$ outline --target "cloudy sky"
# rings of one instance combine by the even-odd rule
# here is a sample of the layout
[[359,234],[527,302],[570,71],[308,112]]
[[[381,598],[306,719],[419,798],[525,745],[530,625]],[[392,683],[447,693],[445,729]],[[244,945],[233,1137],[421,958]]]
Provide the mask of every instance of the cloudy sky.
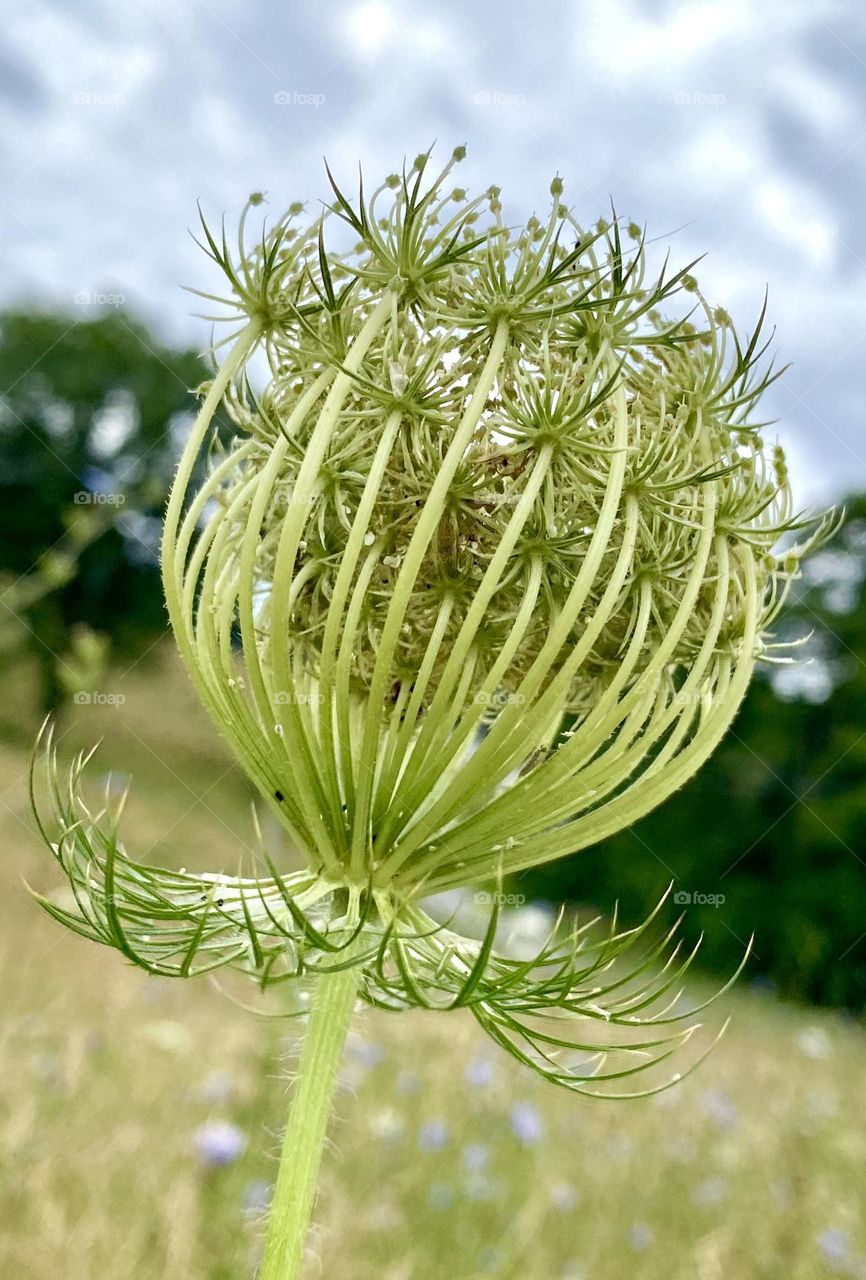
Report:
[[203,346],[209,334],[180,283],[213,285],[209,268],[188,236],[198,198],[209,215],[235,214],[250,191],[264,189],[276,214],[290,200],[326,197],[322,157],[350,184],[360,159],[371,174],[384,175],[437,139],[444,155],[462,141],[470,148],[462,180],[476,189],[497,182],[514,221],[545,203],[551,175],[560,172],[579,220],[589,222],[610,208],[649,225],[650,234],[671,235],[675,261],[709,253],[698,274],[703,289],[747,328],[768,285],[779,353],[794,364],[768,403],[790,453],[800,498],[814,500],[866,483],[864,344],[866,337],[866,9],[860,0],[570,0],[499,0],[273,4],[263,0],[147,0],[124,6],[108,0],[7,0],[0,46],[0,302],[38,300],[84,315],[102,298],[122,297],[168,335]]

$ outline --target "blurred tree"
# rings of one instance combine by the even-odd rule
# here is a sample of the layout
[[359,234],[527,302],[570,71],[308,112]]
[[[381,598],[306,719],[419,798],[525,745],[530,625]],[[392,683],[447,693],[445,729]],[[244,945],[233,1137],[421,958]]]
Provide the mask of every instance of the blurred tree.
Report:
[[[522,891],[545,897],[610,903],[618,898],[624,920],[640,920],[673,880],[675,894],[692,902],[668,902],[666,918],[686,910],[685,934],[692,942],[705,930],[701,963],[724,972],[734,969],[752,932],[755,936],[755,956],[747,972],[769,979],[783,994],[860,1010],[866,1006],[866,496],[848,502],[849,519],[834,540],[805,567],[807,575],[778,632],[790,638],[814,633],[803,652],[806,665],[772,668],[754,683],[732,732],[696,778],[669,802],[615,839],[522,877]],[[700,902],[723,894],[723,903]]]
[[[163,505],[182,433],[195,402],[191,393],[207,374],[196,352],[167,349],[137,320],[118,309],[87,319],[13,310],[0,315],[0,589],[3,623],[18,622],[17,641],[27,643],[40,662],[43,707],[50,710],[69,691],[69,680],[96,651],[95,633],[109,633],[116,647],[138,653],[166,628],[157,563]],[[59,554],[65,568],[54,576],[55,590],[41,589],[50,584]]]

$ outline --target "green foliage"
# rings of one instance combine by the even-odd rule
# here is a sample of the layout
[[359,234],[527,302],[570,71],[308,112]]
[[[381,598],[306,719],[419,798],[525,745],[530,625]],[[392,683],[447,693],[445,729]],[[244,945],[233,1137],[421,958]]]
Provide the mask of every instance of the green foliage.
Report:
[[[165,626],[157,562],[161,515],[177,452],[176,432],[193,406],[191,392],[205,375],[205,367],[195,352],[169,350],[138,321],[118,310],[91,319],[11,309],[0,316],[0,574],[3,580],[3,624],[15,628],[15,641],[28,645],[42,662],[43,704],[47,710],[67,696],[79,673],[81,651],[69,653],[69,629],[83,625],[92,633],[111,633],[114,643],[137,657]],[[3,642],[3,651],[17,647]]]

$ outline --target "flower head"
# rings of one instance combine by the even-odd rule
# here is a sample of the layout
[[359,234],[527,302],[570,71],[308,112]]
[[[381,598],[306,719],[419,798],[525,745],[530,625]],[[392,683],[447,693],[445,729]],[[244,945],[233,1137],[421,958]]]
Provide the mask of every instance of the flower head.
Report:
[[[225,275],[232,334],[180,464],[166,519],[162,562],[167,603],[178,644],[207,707],[301,856],[304,870],[289,873],[263,850],[268,876],[198,877],[141,867],[123,854],[112,819],[94,819],[82,805],[77,762],[64,791],[48,759],[60,836],[51,842],[76,889],[81,913],[65,920],[155,971],[187,974],[228,962],[251,968],[263,982],[310,968],[350,946],[373,1004],[470,1005],[495,1038],[550,1078],[574,1088],[598,1078],[607,1047],[591,1038],[569,1043],[592,1068],[554,1063],[565,1041],[528,1032],[524,1018],[559,1012],[634,1029],[652,994],[668,991],[670,974],[628,996],[607,973],[632,937],[613,930],[594,952],[582,930],[552,932],[533,963],[496,957],[492,928],[480,943],[433,925],[418,896],[517,871],[590,845],[646,814],[699,769],[732,721],[806,544],[775,548],[800,522],[793,514],[783,453],[763,444],[756,403],[778,373],[764,364],[763,313],[746,339],[704,299],[691,270],[651,272],[645,234],[636,223],[578,224],[556,177],[547,213],[516,229],[505,222],[498,187],[471,201],[450,177],[461,147],[432,179],[429,153],[354,202],[334,182],[327,211],[305,227],[300,204],[250,244],[243,212],[236,249],[204,225],[204,247]],[[230,413],[236,434],[196,489],[192,484],[219,405]],[[255,390],[245,368],[254,349],[265,354],[271,380]],[[667,1055],[668,1039],[637,1040],[640,1062]],[[654,1026],[681,1017],[666,1007]]]
[[203,1125],[196,1130],[194,1136],[194,1143],[197,1154],[202,1164],[208,1167],[222,1167],[234,1162],[243,1154],[246,1146],[246,1135],[232,1123],[212,1121]]

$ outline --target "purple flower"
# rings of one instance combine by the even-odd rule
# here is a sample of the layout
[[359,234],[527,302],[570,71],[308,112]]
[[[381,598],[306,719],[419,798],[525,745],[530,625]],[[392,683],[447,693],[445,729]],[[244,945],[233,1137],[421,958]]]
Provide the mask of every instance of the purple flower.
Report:
[[832,1263],[845,1263],[849,1257],[849,1241],[845,1232],[837,1228],[830,1228],[820,1233],[816,1238],[816,1243],[826,1259]]
[[525,1102],[517,1102],[512,1105],[510,1113],[510,1127],[513,1134],[522,1145],[533,1145],[541,1139],[544,1131],[542,1119],[538,1111],[532,1104]]
[[205,1123],[194,1132],[194,1146],[200,1162],[207,1167],[218,1168],[232,1163],[242,1154],[246,1147],[247,1141],[246,1135],[236,1126],[228,1122],[217,1121]]
[[492,1083],[494,1076],[494,1070],[493,1065],[489,1059],[479,1055],[465,1068],[465,1078],[468,1083],[476,1087],[486,1087]]
[[422,1150],[433,1151],[442,1149],[448,1141],[448,1132],[447,1127],[443,1121],[435,1119],[425,1123],[421,1129],[419,1137],[419,1144]]
[[384,1049],[377,1043],[365,1040],[359,1037],[352,1037],[347,1044],[348,1056],[365,1068],[373,1068],[381,1062],[384,1056]]

